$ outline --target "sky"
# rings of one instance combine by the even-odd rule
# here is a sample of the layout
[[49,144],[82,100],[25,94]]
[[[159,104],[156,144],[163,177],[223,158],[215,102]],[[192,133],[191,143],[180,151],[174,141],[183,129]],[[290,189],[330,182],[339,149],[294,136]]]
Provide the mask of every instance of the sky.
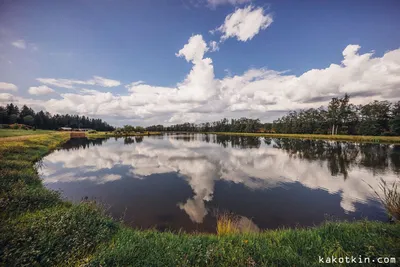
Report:
[[363,104],[375,100],[400,101],[400,1],[394,0],[331,1],[323,0],[296,1],[224,0],[75,0],[62,1],[41,0],[0,0],[0,106],[11,102],[21,105],[26,104],[38,111],[42,109],[52,113],[75,114],[104,119],[115,127],[127,124],[146,126],[156,124],[168,125],[185,122],[199,123],[227,118],[251,117],[268,123],[291,110],[326,106],[330,99],[348,93],[355,104]]

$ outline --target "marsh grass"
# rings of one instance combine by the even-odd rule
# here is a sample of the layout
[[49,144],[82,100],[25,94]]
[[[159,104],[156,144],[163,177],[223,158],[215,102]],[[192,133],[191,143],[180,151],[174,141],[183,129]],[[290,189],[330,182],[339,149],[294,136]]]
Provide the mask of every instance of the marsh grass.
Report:
[[222,214],[217,216],[217,234],[220,235],[233,234],[238,233],[240,232],[239,225],[238,221],[239,221],[238,217],[232,214],[228,213],[224,213]]
[[379,187],[381,193],[378,193],[376,189],[375,189],[370,185],[368,184],[371,189],[372,189],[379,199],[385,208],[388,214],[397,222],[399,222],[400,218],[400,193],[398,187],[399,182],[397,181],[396,181],[392,183],[391,184],[381,178],[380,180]]
[[222,236],[222,235],[244,233],[255,233],[259,232],[259,228],[256,226],[252,220],[243,216],[236,215],[232,213],[224,212],[220,212],[216,211],[214,216],[215,216],[217,221],[216,230],[217,235]]

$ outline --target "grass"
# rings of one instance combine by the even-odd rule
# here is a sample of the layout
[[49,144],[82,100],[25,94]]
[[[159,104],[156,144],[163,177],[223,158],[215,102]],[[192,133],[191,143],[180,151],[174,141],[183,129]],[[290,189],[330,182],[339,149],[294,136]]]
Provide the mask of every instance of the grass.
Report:
[[237,217],[219,217],[218,235],[177,233],[132,229],[112,220],[96,203],[86,202],[72,204],[62,199],[59,193],[44,188],[35,168],[35,163],[69,138],[69,134],[58,132],[12,139],[4,138],[0,140],[0,266],[320,266],[317,256],[336,256],[343,255],[368,257],[387,256],[391,257],[400,255],[400,224],[365,221],[353,222],[328,222],[318,227],[303,229],[283,229],[258,232],[239,230]]
[[400,143],[400,136],[372,136],[350,135],[334,135],[312,134],[285,134],[263,133],[245,133],[223,132],[206,132],[212,134],[222,135],[241,136],[267,137],[278,138],[289,138],[312,139],[316,139],[331,140],[342,141],[361,142],[394,143]]
[[45,130],[33,130],[15,129],[0,129],[0,138],[7,137],[24,136],[29,135],[33,135],[48,134],[55,131]]
[[100,247],[93,256],[90,266],[227,266],[321,266],[318,261],[318,256],[326,257],[331,256],[360,256],[364,257],[385,256],[392,257],[400,255],[400,227],[393,225],[383,225],[382,223],[361,221],[356,223],[347,223],[331,222],[316,228],[306,229],[284,229],[257,233],[237,234],[228,234],[221,236],[206,234],[160,233],[153,231],[140,231],[124,228],[118,231],[110,243]]
[[233,215],[226,213],[223,214],[218,216],[217,219],[217,234],[222,236],[223,235],[230,234],[239,233],[238,219]]
[[376,191],[371,185],[369,185],[371,188],[375,193],[385,208],[387,212],[394,220],[399,221],[400,221],[400,193],[398,189],[398,187],[399,181],[396,181],[391,184],[390,184],[381,178],[380,185],[379,183],[379,188],[381,192],[381,194]]

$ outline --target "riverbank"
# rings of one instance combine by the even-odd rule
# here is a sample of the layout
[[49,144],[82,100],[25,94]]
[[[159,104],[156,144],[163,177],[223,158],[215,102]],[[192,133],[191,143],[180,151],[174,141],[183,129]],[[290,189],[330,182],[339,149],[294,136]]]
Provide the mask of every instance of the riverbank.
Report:
[[44,156],[69,139],[69,133],[56,132],[43,135],[25,137],[11,141],[0,138],[0,206],[1,210],[0,239],[0,266],[40,265],[44,266],[63,265],[118,266],[276,266],[320,266],[319,257],[359,256],[363,257],[392,257],[400,255],[400,224],[393,224],[366,221],[349,223],[330,222],[318,227],[306,229],[287,229],[264,231],[260,233],[229,234],[223,235],[158,232],[154,230],[135,230],[111,219],[103,210],[93,203],[87,202],[72,204],[61,197],[59,193],[48,190],[44,187],[35,168],[37,162]]
[[118,134],[114,132],[99,132],[91,133],[87,132],[86,135],[86,137],[91,139],[100,138],[119,137],[138,136],[145,136],[158,135],[162,135],[162,133],[160,132],[148,132],[138,133],[140,132],[122,133]]
[[261,137],[282,138],[312,139],[332,140],[339,141],[364,142],[383,143],[390,143],[394,144],[396,143],[400,143],[400,136],[371,136],[349,135],[333,135],[311,134],[284,134],[262,133],[247,133],[225,132],[206,132],[204,133],[220,135],[239,136]]

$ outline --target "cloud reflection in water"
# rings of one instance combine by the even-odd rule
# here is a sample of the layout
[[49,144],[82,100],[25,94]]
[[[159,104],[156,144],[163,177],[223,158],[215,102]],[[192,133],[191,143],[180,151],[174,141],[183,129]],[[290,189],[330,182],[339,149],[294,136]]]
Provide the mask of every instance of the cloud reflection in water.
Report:
[[[376,197],[367,184],[377,188],[380,176],[389,182],[397,180],[400,172],[399,151],[398,146],[369,144],[358,144],[340,142],[280,139],[245,138],[208,135],[165,135],[164,137],[148,138],[133,138],[125,139],[124,143],[110,139],[106,141],[93,141],[89,147],[87,141],[75,141],[84,143],[79,148],[72,144],[66,149],[58,150],[44,158],[44,167],[40,171],[45,184],[74,182],[86,180],[99,184],[110,182],[129,177],[143,179],[154,174],[177,173],[185,179],[192,189],[194,196],[181,203],[177,203],[178,207],[186,212],[193,222],[201,223],[207,214],[206,202],[212,201],[216,181],[225,181],[241,184],[251,189],[264,189],[278,187],[297,182],[310,189],[323,189],[332,194],[340,194],[340,205],[345,212],[355,212],[357,203],[365,203]],[[127,169],[124,174],[114,172],[117,167]]]

